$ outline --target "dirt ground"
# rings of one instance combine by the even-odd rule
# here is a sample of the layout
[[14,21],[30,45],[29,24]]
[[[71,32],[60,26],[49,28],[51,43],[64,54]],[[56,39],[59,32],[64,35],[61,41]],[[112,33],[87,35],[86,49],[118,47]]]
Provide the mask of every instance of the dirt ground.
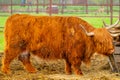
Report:
[[[83,64],[82,64],[81,68],[84,74],[84,76],[79,76],[74,74],[74,73],[71,75],[66,75],[64,71],[64,62],[63,60],[59,60],[55,62],[49,63],[47,63],[43,62],[39,64],[32,58],[31,59],[31,60],[33,64],[38,70],[38,72],[36,73],[29,73],[26,71],[24,69],[21,63],[21,62],[16,59],[11,63],[10,67],[12,71],[12,74],[11,75],[7,75],[3,74],[0,70],[0,80],[120,80],[120,73],[115,73],[111,72],[111,69],[110,68],[106,57],[98,55],[95,55],[93,58],[92,56],[91,65],[89,68],[87,67]],[[1,58],[3,55],[1,52],[0,57],[0,68],[1,66]]]

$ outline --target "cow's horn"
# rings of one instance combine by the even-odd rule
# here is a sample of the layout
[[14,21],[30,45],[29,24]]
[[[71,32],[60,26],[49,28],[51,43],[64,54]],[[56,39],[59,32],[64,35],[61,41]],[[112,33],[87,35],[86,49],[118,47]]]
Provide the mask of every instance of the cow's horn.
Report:
[[80,25],[82,29],[86,34],[88,36],[94,36],[94,32],[87,32],[87,31],[84,27],[84,25],[83,27],[80,23]]
[[103,22],[104,27],[108,27],[109,25],[105,23],[104,19]]
[[120,35],[120,34],[111,34],[112,37],[116,37]]
[[120,33],[120,30],[109,30],[109,32],[115,34],[116,33]]
[[103,19],[103,23],[107,30],[108,29],[112,28],[118,25],[119,21],[119,19],[114,23],[116,24],[110,25],[106,24]]

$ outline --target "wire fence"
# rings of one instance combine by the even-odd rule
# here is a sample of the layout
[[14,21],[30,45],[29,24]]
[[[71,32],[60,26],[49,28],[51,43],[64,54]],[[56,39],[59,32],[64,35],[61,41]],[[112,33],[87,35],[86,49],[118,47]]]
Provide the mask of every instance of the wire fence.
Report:
[[[0,0],[0,16],[2,17],[11,15],[16,13],[20,13],[40,15],[47,15],[51,16],[58,15],[66,16],[70,16],[73,15],[71,16],[87,17],[110,18],[110,21],[111,25],[113,21],[113,17],[115,18],[119,18],[120,20],[120,0],[113,0],[115,1],[111,0],[8,0],[10,1],[6,0]],[[3,27],[0,27],[0,31],[1,31]]]
[[[0,16],[5,16],[10,15],[16,13],[28,13],[41,14],[52,15],[56,14],[59,15],[73,15],[85,17],[110,17],[112,12],[113,17],[119,17],[120,13],[119,13],[120,11],[119,6],[120,8],[119,0],[114,0],[116,1],[110,0],[16,0],[18,1],[14,0],[0,0],[1,1],[0,4]],[[85,15],[86,14],[88,15]]]
[[110,21],[111,25],[113,21],[113,17],[115,18],[119,18],[120,20],[120,0],[113,0],[115,1],[111,0],[8,0],[10,1],[6,0],[0,0],[0,16],[8,16],[16,13],[20,13],[40,15],[47,15],[51,16],[58,15],[66,16],[70,16],[73,15],[71,16],[87,17],[91,17],[110,18]]

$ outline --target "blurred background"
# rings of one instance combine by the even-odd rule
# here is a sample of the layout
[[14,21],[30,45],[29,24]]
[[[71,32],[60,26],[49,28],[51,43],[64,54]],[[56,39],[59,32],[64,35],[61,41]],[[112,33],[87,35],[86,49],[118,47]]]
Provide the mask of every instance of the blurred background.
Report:
[[[14,13],[27,13],[42,14],[46,15],[46,14],[50,15],[54,14],[61,15],[70,15],[83,16],[83,17],[87,16],[92,17],[97,17],[95,16],[100,17],[100,16],[105,17],[109,17],[110,15],[110,13],[114,12],[114,16],[118,16],[119,14],[119,2],[120,4],[119,0],[0,0],[0,15],[4,16],[5,15],[10,15]],[[85,15],[86,14],[88,15]]]

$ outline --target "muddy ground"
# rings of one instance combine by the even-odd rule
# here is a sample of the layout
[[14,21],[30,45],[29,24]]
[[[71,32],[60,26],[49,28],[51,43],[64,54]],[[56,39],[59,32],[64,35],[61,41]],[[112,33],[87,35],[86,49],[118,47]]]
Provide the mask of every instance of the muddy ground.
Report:
[[[55,62],[49,63],[47,63],[43,62],[39,64],[32,58],[31,59],[31,60],[33,64],[38,70],[38,72],[36,73],[29,73],[26,71],[24,69],[21,63],[21,62],[16,59],[12,62],[10,68],[11,66],[12,73],[11,75],[7,75],[3,74],[0,70],[0,80],[120,80],[120,73],[115,73],[111,72],[111,69],[110,68],[106,57],[98,55],[94,55],[96,56],[92,57],[91,65],[88,69],[83,63],[81,67],[81,68],[84,74],[84,76],[79,76],[74,74],[74,73],[71,75],[66,75],[64,69],[64,62],[63,60],[59,60]],[[1,66],[1,58],[3,55],[1,52],[0,57],[0,68]]]

